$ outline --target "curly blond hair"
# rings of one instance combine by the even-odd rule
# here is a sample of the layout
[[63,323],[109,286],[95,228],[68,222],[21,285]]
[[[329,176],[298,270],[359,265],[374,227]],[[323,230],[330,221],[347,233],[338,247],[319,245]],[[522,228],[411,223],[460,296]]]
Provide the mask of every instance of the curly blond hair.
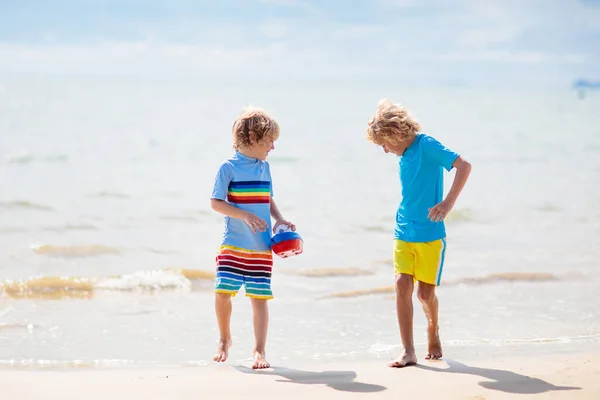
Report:
[[379,145],[389,143],[396,145],[414,136],[422,129],[420,124],[410,115],[407,109],[399,104],[395,104],[386,99],[379,100],[377,111],[368,124],[366,137],[369,141]]
[[246,148],[251,146],[266,139],[276,141],[279,136],[279,126],[275,119],[263,110],[256,107],[249,106],[244,108],[240,114],[234,122],[232,129],[233,139],[233,145],[234,149]]

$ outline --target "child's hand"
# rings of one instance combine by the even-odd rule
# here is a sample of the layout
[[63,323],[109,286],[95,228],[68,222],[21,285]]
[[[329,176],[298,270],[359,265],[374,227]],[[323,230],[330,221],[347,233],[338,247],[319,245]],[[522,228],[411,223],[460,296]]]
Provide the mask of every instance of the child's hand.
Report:
[[295,231],[296,229],[295,225],[292,223],[284,219],[281,219],[276,221],[273,228],[273,232],[276,232],[277,227],[281,225],[285,225],[289,227],[292,231]]
[[267,223],[261,218],[253,214],[248,212],[242,219],[253,231],[255,233],[259,231],[262,232],[267,231],[268,227]]
[[454,204],[446,199],[436,205],[432,208],[429,209],[428,217],[431,221],[436,222],[440,222],[444,220],[453,207]]

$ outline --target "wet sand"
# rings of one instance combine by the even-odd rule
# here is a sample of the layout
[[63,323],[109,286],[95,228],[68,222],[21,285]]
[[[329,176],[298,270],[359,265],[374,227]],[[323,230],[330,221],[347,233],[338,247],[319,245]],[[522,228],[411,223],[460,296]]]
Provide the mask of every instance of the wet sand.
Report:
[[253,371],[246,365],[233,364],[211,365],[207,367],[190,367],[155,369],[122,369],[112,370],[90,369],[52,370],[29,370],[7,369],[0,371],[0,398],[25,400],[47,398],[100,400],[109,399],[247,399],[304,399],[308,398],[345,399],[359,398],[388,399],[408,398],[435,399],[508,399],[519,398],[552,399],[600,399],[600,353],[568,355],[550,355],[534,358],[514,358],[473,361],[448,360],[433,362],[423,362],[417,366],[401,369],[387,368],[385,360],[364,362],[325,363],[297,366],[292,364],[277,366],[261,371]]

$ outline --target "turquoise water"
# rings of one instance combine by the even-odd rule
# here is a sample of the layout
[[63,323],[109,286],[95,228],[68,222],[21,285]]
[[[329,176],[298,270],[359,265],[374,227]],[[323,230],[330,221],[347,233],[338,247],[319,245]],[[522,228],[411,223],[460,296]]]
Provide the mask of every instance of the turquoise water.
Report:
[[[440,296],[442,342],[450,355],[579,347],[598,342],[600,329],[597,295],[600,285],[600,184],[600,95],[592,93],[582,101],[571,91],[490,90],[459,88],[369,87],[352,84],[344,87],[224,88],[193,81],[129,81],[105,78],[0,78],[0,280],[0,365],[133,365],[152,364],[201,365],[209,362],[217,340],[210,279],[200,279],[203,271],[212,271],[223,220],[210,209],[208,200],[216,167],[231,153],[230,126],[242,106],[252,103],[273,111],[283,130],[270,159],[279,207],[305,240],[305,253],[292,259],[276,260],[268,351],[270,362],[388,358],[400,351],[392,292],[393,271],[390,263],[394,217],[400,194],[396,160],[364,140],[365,125],[382,96],[405,103],[419,119],[425,130],[472,161],[473,173],[448,222],[448,250]],[[251,309],[243,295],[234,299],[232,360],[246,360],[252,348]],[[425,345],[425,319],[415,302],[416,343]],[[454,174],[446,175],[447,189]]]

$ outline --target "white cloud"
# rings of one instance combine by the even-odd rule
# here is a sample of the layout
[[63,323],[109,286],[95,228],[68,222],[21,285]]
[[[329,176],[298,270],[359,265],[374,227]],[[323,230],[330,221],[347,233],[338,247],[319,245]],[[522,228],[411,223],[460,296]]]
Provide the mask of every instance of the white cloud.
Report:
[[492,45],[503,44],[509,43],[515,40],[521,32],[521,29],[515,27],[504,26],[500,27],[490,27],[486,28],[470,29],[459,35],[456,42],[457,45],[475,49],[485,49]]
[[519,51],[489,50],[474,52],[458,52],[440,53],[439,60],[468,62],[472,61],[477,62],[490,62],[508,64],[535,65],[537,64],[552,63],[553,65],[562,64],[572,64],[573,65],[585,63],[587,59],[586,55],[574,53],[556,54],[552,53],[529,51]]
[[346,65],[345,61],[337,59],[319,49],[311,50],[291,50],[282,45],[271,45],[248,47],[215,47],[145,41],[134,41],[130,42],[105,42],[92,45],[25,45],[0,43],[0,72],[22,72],[67,74],[72,73],[161,75],[174,76],[181,74],[201,77],[226,78],[234,80],[238,78],[254,78],[259,79],[293,77],[309,78],[322,77],[338,77],[349,76],[360,72],[356,65]]
[[523,64],[538,64],[552,59],[554,57],[549,54],[541,52],[520,52],[498,51],[478,51],[476,52],[458,52],[444,53],[440,54],[440,59],[448,61],[478,61]]
[[[438,0],[382,0],[359,3],[367,11],[364,18],[359,18],[350,10],[337,5],[296,0],[258,0],[273,7],[268,17],[247,19],[237,16],[231,20],[212,20],[192,14],[159,21],[138,21],[141,40],[116,39],[112,40],[95,39],[91,36],[74,44],[64,43],[58,34],[35,43],[0,42],[0,71],[22,71],[68,73],[188,74],[219,77],[284,77],[297,80],[318,78],[331,79],[382,79],[397,81],[438,81],[468,79],[493,71],[496,80],[535,74],[531,79],[560,79],[566,82],[582,74],[593,74],[599,61],[597,28],[590,28],[591,21],[600,14],[600,7],[593,10],[571,0],[559,2],[507,0],[502,2],[460,0],[449,2]],[[372,13],[385,13],[385,18],[372,19]]]

